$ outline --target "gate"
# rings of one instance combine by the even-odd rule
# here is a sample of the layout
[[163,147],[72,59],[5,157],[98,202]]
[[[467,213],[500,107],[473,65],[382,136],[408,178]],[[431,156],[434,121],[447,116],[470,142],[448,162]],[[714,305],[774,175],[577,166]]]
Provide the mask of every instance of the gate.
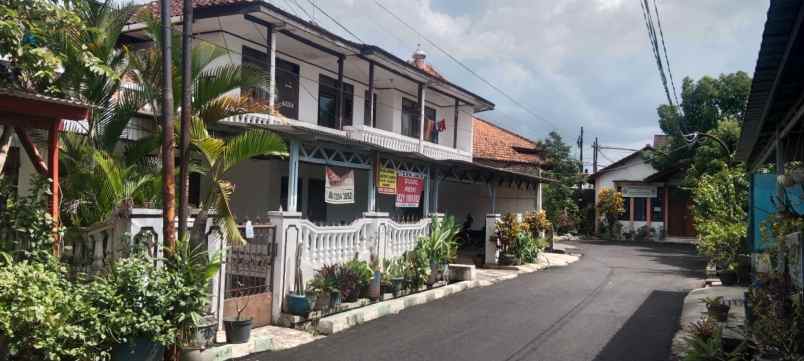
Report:
[[[247,243],[230,247],[226,254],[224,305],[224,318],[235,318],[240,314],[241,319],[253,319],[254,327],[271,324],[273,264],[275,253],[275,241],[276,227],[268,223],[253,225],[254,237],[247,239]],[[240,230],[245,239],[245,226],[240,226]]]

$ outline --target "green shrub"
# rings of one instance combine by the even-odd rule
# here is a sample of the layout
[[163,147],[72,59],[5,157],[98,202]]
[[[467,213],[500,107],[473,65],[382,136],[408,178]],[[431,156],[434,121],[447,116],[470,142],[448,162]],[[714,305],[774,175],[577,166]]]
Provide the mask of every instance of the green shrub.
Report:
[[8,337],[12,359],[21,360],[87,360],[104,359],[109,353],[102,346],[106,338],[105,328],[98,317],[99,311],[91,302],[91,286],[69,282],[65,269],[54,261],[42,262],[24,262],[1,264],[0,271],[0,333]]
[[51,254],[54,237],[54,229],[63,234],[63,229],[55,227],[54,221],[47,209],[50,182],[47,178],[38,177],[32,181],[32,188],[28,196],[17,196],[17,189],[4,180],[0,180],[0,203],[2,203],[0,215],[0,251],[8,253],[18,260],[28,260],[32,259],[43,260]]
[[431,263],[438,264],[443,264],[452,261],[457,255],[458,244],[456,238],[461,228],[455,223],[454,217],[448,216],[441,220],[434,218],[432,219],[431,228],[429,235],[420,237],[418,242],[416,248],[420,249],[425,258]]
[[406,251],[402,258],[402,267],[407,289],[411,291],[416,291],[423,286],[426,282],[431,270],[429,259],[422,249],[418,248],[407,252]]
[[706,174],[701,176],[692,192],[693,200],[692,213],[695,227],[699,237],[697,245],[700,253],[709,258],[720,267],[732,269],[736,267],[738,255],[746,253],[745,240],[747,233],[747,215],[746,208],[748,183],[745,175],[741,169],[735,167],[726,169],[714,174]]
[[117,261],[108,274],[94,282],[92,289],[93,301],[101,311],[100,318],[110,334],[114,342],[128,342],[137,337],[143,337],[164,345],[172,344],[176,335],[176,329],[167,315],[171,313],[175,294],[171,289],[175,284],[168,272],[155,266],[154,260],[143,255],[137,255]]
[[542,252],[547,245],[547,241],[545,239],[539,238],[535,235],[527,232],[520,232],[516,239],[509,248],[510,253],[522,262],[525,263],[535,263],[539,253]]
[[175,251],[166,258],[165,269],[168,273],[169,286],[168,290],[169,300],[169,306],[166,310],[172,324],[177,330],[180,342],[187,344],[193,340],[197,326],[206,312],[210,299],[209,286],[212,279],[217,273],[220,268],[221,262],[220,254],[209,255],[200,245],[193,247],[189,241],[189,237],[186,236],[178,240]]

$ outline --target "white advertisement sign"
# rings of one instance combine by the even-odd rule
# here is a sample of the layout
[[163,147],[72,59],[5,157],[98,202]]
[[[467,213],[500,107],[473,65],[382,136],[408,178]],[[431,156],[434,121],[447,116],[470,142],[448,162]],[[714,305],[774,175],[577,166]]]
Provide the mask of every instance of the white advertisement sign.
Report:
[[641,185],[622,185],[622,191],[623,197],[630,198],[657,198],[657,186]]
[[326,167],[325,172],[325,202],[329,204],[352,204],[355,202],[354,197],[354,171],[351,169],[341,169]]

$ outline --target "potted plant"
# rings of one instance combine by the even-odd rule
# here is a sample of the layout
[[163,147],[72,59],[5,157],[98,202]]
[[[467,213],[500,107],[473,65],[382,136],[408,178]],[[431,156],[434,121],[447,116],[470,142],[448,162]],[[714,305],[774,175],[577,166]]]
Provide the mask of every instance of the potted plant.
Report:
[[382,285],[383,273],[378,260],[376,256],[372,253],[370,267],[372,270],[372,277],[369,283],[368,292],[370,300],[376,301],[380,299],[382,294]]
[[395,298],[401,295],[405,279],[405,258],[401,257],[392,262],[386,260],[386,263],[383,283],[388,290]]
[[373,273],[369,267],[367,262],[354,259],[345,263],[340,267],[337,278],[338,282],[338,287],[345,302],[356,302],[363,290],[367,289],[369,283],[372,279]]
[[458,244],[456,239],[460,229],[455,223],[453,217],[446,217],[442,219],[433,218],[431,224],[431,229],[429,235],[420,237],[417,246],[429,262],[430,268],[430,275],[427,282],[428,286],[432,286],[436,282],[447,278],[448,263],[456,257]]
[[301,242],[297,248],[296,257],[296,272],[294,282],[294,290],[290,292],[286,297],[286,301],[287,309],[290,314],[304,317],[308,316],[311,310],[311,304],[310,299],[306,296],[303,284],[303,277],[301,267],[302,247]]
[[702,299],[702,302],[706,304],[707,312],[708,316],[715,320],[719,322],[726,322],[730,308],[731,307],[723,302],[723,297],[719,296],[717,297],[710,297]]
[[500,253],[498,263],[501,265],[512,265],[517,263],[516,257],[512,252],[512,248],[522,227],[515,214],[510,213],[506,213],[497,222],[495,234],[496,234],[496,241],[500,250]]
[[172,285],[169,291],[172,321],[178,332],[178,344],[181,354],[181,360],[188,361],[204,360],[205,356],[203,352],[212,342],[217,328],[217,320],[213,317],[204,317],[209,301],[208,285],[220,268],[221,262],[220,254],[210,255],[206,252],[201,244],[192,246],[189,237],[183,237],[177,242],[175,251],[166,257],[165,268],[169,273]]
[[329,308],[333,308],[335,305],[340,303],[340,297],[337,288],[337,275],[338,265],[325,265],[317,271],[315,277],[307,284],[307,294],[311,294],[316,295],[316,301],[313,308],[317,310],[323,310]]
[[[241,315],[248,306],[250,301],[250,297],[246,296],[244,297],[239,297],[235,299],[236,318],[234,319],[224,320],[224,328],[226,335],[227,343],[234,344],[240,344],[249,342],[252,325],[252,318],[244,319]],[[241,306],[241,301],[245,299],[245,303]]]
[[165,345],[175,342],[176,328],[167,315],[172,306],[171,294],[165,290],[170,290],[174,283],[167,271],[155,267],[153,259],[141,253],[126,259],[122,259],[116,262],[109,273],[95,282],[92,289],[92,298],[100,312],[100,322],[109,328],[113,342],[111,356],[112,360],[121,360],[161,361],[164,355]]

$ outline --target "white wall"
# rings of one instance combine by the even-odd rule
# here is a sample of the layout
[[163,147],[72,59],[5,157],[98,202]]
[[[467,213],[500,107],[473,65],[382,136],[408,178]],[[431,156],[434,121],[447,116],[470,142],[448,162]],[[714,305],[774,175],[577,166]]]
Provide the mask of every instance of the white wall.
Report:
[[[331,71],[282,54],[282,49],[278,49],[276,57],[300,66],[299,113],[299,120],[313,124],[318,124],[318,109],[319,75],[323,74],[332,78],[338,78],[334,67]],[[401,133],[401,118],[402,98],[406,97],[415,100],[415,95],[405,94],[396,89],[377,89],[376,93],[378,97],[376,127],[397,133]],[[247,46],[266,53],[266,47],[221,33],[201,35],[207,41],[234,49],[232,53],[218,60],[222,63],[230,62],[240,65],[242,47]],[[459,112],[457,149],[472,152],[472,138],[473,134],[472,121],[473,106],[462,105]],[[449,147],[453,146],[454,111],[452,106],[440,107],[431,102],[427,102],[427,97],[434,92],[425,91],[425,100],[428,106],[433,107],[436,111],[437,120],[446,119],[447,130],[439,135],[439,144]],[[354,86],[353,109],[353,124],[365,124],[364,110],[365,94],[367,86],[347,78],[343,81]],[[350,66],[354,59],[346,59],[346,66]]]
[[[238,219],[251,218],[265,218],[268,211],[278,210],[280,205],[282,177],[287,176],[289,163],[285,160],[248,160],[231,169],[226,175],[226,179],[232,182],[236,186],[231,201],[232,209]],[[368,185],[368,171],[355,169],[355,204],[340,205],[322,204],[327,209],[327,222],[348,223],[355,219],[362,217],[363,213],[367,211]],[[297,206],[305,218],[308,214],[309,186],[311,179],[324,180],[324,166],[315,164],[300,163],[299,175],[301,179],[300,196]]]
[[620,181],[624,180],[629,181],[641,181],[647,177],[655,173],[657,170],[640,157],[636,157],[626,163],[608,172],[605,172],[599,175],[595,180],[595,203],[597,203],[599,192],[603,189],[608,188],[615,189],[616,187],[613,181]]
[[[462,223],[466,218],[467,214],[471,214],[474,219],[472,229],[479,230],[485,226],[485,218],[487,214],[492,213],[489,189],[486,184],[475,184],[443,181],[439,186],[439,212],[454,216],[457,222]],[[503,185],[496,185],[496,213],[524,213],[536,210],[536,189],[529,190],[513,188]]]

